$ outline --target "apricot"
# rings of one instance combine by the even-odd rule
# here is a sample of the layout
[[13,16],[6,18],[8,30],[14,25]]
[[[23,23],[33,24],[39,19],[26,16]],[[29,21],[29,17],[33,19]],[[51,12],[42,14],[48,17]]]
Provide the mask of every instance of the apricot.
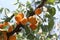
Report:
[[2,32],[3,34],[3,40],[7,40],[7,34],[6,36],[7,32]]
[[27,18],[23,18],[21,21],[21,24],[26,25],[27,21],[28,22]]
[[9,25],[9,22],[5,22],[4,21],[3,26],[5,26]]
[[33,24],[36,24],[37,22],[36,18],[32,16],[31,15],[28,19],[29,22]]
[[0,28],[3,28],[3,24],[0,24]]
[[13,30],[13,26],[11,26],[8,28],[8,32],[14,31]]
[[16,35],[13,35],[9,37],[9,40],[16,40]]
[[40,13],[41,15],[42,10],[39,8],[38,7],[35,11],[35,14],[39,15]]
[[35,24],[30,24],[30,28],[33,30],[35,30],[37,27],[37,25]]
[[15,17],[15,20],[19,23],[21,20],[22,18],[23,20],[24,16],[21,12],[19,15],[18,13]]

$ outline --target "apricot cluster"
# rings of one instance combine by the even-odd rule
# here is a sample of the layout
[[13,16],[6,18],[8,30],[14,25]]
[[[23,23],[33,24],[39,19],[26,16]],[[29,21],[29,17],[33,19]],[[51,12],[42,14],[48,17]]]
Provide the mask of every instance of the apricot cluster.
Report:
[[[7,34],[6,36],[7,32],[8,32],[8,33],[12,31],[13,31],[13,26],[9,25],[9,22],[5,22],[2,24],[0,24],[0,29],[4,30],[3,29],[3,27],[6,27],[8,25],[9,26],[8,31],[3,31],[2,33],[3,35],[3,39],[6,40],[8,39]],[[13,35],[9,37],[9,39],[10,40],[16,40],[16,35]]]
[[[37,21],[35,17],[34,16],[34,15],[29,17],[28,18],[24,17],[24,14],[20,12],[21,13],[18,13],[15,17],[15,19],[18,25],[19,24],[26,25],[29,21],[30,24],[29,25],[32,30],[35,30],[37,27],[36,23],[37,25]],[[34,11],[35,15],[38,15],[41,14],[42,10],[39,8],[38,8]]]

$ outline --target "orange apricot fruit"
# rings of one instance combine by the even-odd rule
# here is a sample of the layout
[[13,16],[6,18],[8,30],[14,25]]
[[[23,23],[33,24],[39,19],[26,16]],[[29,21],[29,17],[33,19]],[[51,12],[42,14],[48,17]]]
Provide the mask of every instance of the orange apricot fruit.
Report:
[[33,24],[36,24],[37,22],[36,18],[32,16],[31,15],[28,19],[29,22]]
[[7,32],[3,31],[5,32],[2,32],[3,36],[3,40],[7,40],[7,34],[6,36]]
[[24,16],[21,12],[19,15],[18,13],[15,17],[15,20],[18,22],[20,22],[22,18],[23,20]]
[[13,26],[11,26],[8,28],[8,32],[14,31],[13,30]]
[[9,40],[16,40],[16,35],[13,35],[9,37]]
[[17,13],[23,18],[24,18],[24,14],[22,13]]
[[3,24],[0,24],[0,28],[3,28]]
[[5,26],[9,25],[9,22],[5,22],[4,21],[3,26]]
[[35,11],[35,14],[39,15],[40,13],[41,15],[42,10],[39,8],[38,7]]
[[28,22],[27,18],[23,18],[21,21],[21,24],[26,25],[27,21]]
[[30,28],[33,30],[35,30],[37,27],[37,25],[35,24],[30,24]]

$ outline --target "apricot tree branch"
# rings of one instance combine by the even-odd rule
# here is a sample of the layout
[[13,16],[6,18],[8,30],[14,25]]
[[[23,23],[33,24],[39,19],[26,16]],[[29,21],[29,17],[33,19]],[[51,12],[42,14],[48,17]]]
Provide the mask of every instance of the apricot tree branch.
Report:
[[39,8],[43,6],[45,4],[46,0],[42,0],[41,4],[40,5],[39,4],[37,8]]
[[18,25],[17,25],[15,29],[13,31],[9,32],[7,32],[7,35],[8,39],[6,40],[9,40],[9,37],[13,35],[15,33],[17,33],[21,31],[23,29],[20,29],[20,27],[24,28],[24,25],[20,24]]

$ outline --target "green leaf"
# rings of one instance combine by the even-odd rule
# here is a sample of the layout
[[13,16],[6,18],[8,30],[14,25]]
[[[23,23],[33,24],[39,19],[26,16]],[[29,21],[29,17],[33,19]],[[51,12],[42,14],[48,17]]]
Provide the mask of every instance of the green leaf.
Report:
[[48,29],[47,25],[41,25],[42,30],[43,32],[47,32],[48,30]]
[[6,19],[8,16],[7,15],[7,11],[9,11],[9,9],[5,8],[4,10],[6,17],[5,15]]
[[21,4],[19,2],[18,8],[22,7],[21,6]]
[[60,12],[60,9],[58,5],[57,7]]
[[52,4],[56,1],[54,0],[47,0],[47,3]]
[[60,0],[59,1],[60,3]]
[[16,1],[19,2],[19,0]]
[[31,3],[28,1],[27,0],[26,6],[27,8],[31,8]]
[[50,15],[48,14],[46,14],[45,17],[50,18]]
[[56,9],[53,7],[49,8],[48,7],[48,11],[52,17],[53,16],[56,14]]
[[44,33],[45,32],[51,31],[52,27],[53,29],[54,23],[54,19],[53,18],[49,18],[49,20],[48,25],[41,25],[41,27]]
[[27,14],[26,15],[27,17],[35,15],[34,14],[33,9],[30,2],[28,1],[27,0],[26,7],[30,10],[27,10]]
[[26,35],[30,33],[30,30],[28,26],[27,25],[25,26],[24,27],[26,34]]
[[12,5],[17,5],[19,3],[15,3]]
[[0,8],[0,13],[2,13],[3,9],[4,8]]
[[49,34],[47,37],[48,38],[52,38],[54,36]]
[[24,12],[24,9],[22,9],[21,12]]
[[50,38],[45,39],[48,40],[50,40]]
[[37,32],[38,32],[41,26],[41,25],[40,21],[37,27]]
[[35,38],[33,34],[30,33],[27,37],[29,40],[34,40],[34,38]]
[[50,32],[53,27],[54,25],[54,19],[50,18],[48,24],[48,29]]
[[49,20],[48,25],[43,25],[42,23],[41,27],[44,33],[45,32],[51,31],[52,27],[53,29],[54,23],[54,19],[53,18],[49,18]]
[[10,22],[10,20],[14,17],[14,13],[11,17],[7,17],[5,21],[6,22]]
[[26,17],[33,16],[34,14],[32,7],[29,11],[28,9],[27,12]]
[[5,9],[9,12],[11,11],[7,8]]
[[35,4],[40,4],[41,2],[42,1],[39,1],[35,2]]

